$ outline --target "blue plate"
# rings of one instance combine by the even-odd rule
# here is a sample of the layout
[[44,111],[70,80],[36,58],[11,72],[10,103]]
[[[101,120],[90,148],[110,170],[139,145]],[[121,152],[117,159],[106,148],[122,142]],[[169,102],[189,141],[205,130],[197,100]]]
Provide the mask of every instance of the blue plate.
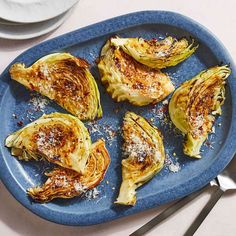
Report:
[[[46,204],[33,203],[26,195],[26,189],[46,181],[42,174],[48,167],[47,163],[41,162],[27,162],[19,161],[12,157],[8,149],[4,147],[4,140],[9,133],[18,129],[16,122],[22,120],[25,124],[29,123],[29,106],[30,92],[21,85],[11,80],[8,72],[9,67],[1,74],[0,91],[0,107],[1,111],[0,134],[1,148],[0,169],[0,176],[3,182],[15,198],[34,213],[46,219],[57,223],[71,225],[90,225],[100,223],[138,212],[156,206],[166,203],[189,194],[205,185],[224,169],[235,153],[236,133],[236,85],[235,81],[236,73],[235,65],[224,47],[207,29],[188,18],[176,13],[160,11],[145,11],[121,16],[93,25],[75,31],[42,43],[28,50],[15,59],[12,63],[23,62],[28,66],[44,55],[54,52],[68,52],[88,60],[92,66],[91,70],[98,82],[101,95],[101,101],[105,116],[96,123],[101,127],[101,132],[92,132],[93,141],[102,136],[107,139],[107,147],[111,156],[111,164],[104,180],[98,187],[100,194],[98,198],[90,200],[78,197],[71,199],[58,199]],[[203,146],[203,158],[199,160],[187,158],[182,151],[182,137],[174,135],[172,130],[154,113],[163,105],[141,107],[137,107],[124,103],[115,103],[101,85],[97,68],[94,61],[99,55],[100,49],[107,39],[116,34],[126,37],[134,37],[141,36],[147,38],[157,37],[161,38],[170,35],[176,37],[192,37],[198,40],[200,45],[195,54],[179,65],[166,70],[177,86],[182,82],[191,78],[202,70],[222,63],[231,65],[232,73],[228,80],[228,85],[226,89],[226,101],[223,107],[223,115],[216,120],[216,134],[212,134],[209,138],[213,148]],[[147,184],[138,190],[138,197],[137,204],[133,207],[120,206],[112,204],[118,195],[121,178],[121,137],[118,131],[117,137],[111,138],[107,133],[106,126],[109,126],[116,131],[121,125],[123,116],[126,110],[131,110],[148,118],[154,117],[153,123],[160,128],[164,136],[166,151],[174,163],[178,159],[181,169],[178,173],[174,173],[165,168]],[[45,112],[59,111],[66,112],[52,102],[47,107]],[[43,113],[35,112],[34,117],[39,117]],[[13,114],[17,115],[18,119],[14,118]],[[171,154],[176,153],[176,158]]]

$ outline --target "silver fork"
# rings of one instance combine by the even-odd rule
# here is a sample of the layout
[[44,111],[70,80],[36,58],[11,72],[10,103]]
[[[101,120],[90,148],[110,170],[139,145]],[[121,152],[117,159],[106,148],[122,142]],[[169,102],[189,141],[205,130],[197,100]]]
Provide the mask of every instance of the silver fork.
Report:
[[229,190],[235,190],[236,188],[236,158],[233,158],[233,159],[223,172],[216,177],[216,183],[217,188],[211,198],[199,214],[195,219],[191,226],[188,229],[184,235],[185,236],[193,236],[196,231],[213,208],[218,201],[224,193],[225,192]]
[[214,185],[216,189],[210,199],[199,214],[195,219],[184,235],[185,236],[193,236],[196,231],[207,216],[218,201],[225,191],[229,190],[236,189],[236,158],[233,159],[223,172],[220,174],[205,187],[202,189],[183,198],[162,212],[130,235],[131,236],[141,236],[153,228],[165,219],[174,213],[203,192],[208,188]]

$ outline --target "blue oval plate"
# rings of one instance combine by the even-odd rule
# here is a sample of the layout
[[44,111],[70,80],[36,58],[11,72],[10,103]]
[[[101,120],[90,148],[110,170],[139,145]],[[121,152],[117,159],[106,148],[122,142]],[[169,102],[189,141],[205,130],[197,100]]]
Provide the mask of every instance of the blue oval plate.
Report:
[[[10,80],[9,67],[1,74],[0,91],[0,107],[1,111],[0,134],[1,147],[0,169],[0,176],[3,182],[15,198],[34,213],[46,219],[57,223],[71,225],[90,225],[100,223],[138,212],[171,201],[189,194],[205,185],[224,169],[235,153],[236,133],[236,113],[235,109],[236,99],[235,67],[233,61],[224,47],[209,31],[197,23],[186,17],[176,13],[160,11],[145,11],[122,16],[83,28],[42,43],[28,50],[15,59],[12,63],[23,62],[28,66],[44,55],[54,52],[69,52],[76,56],[87,59],[92,65],[91,71],[97,80],[101,95],[101,101],[105,115],[95,125],[99,130],[92,129],[91,134],[93,141],[100,137],[104,137],[107,141],[107,147],[111,156],[111,164],[104,180],[98,187],[100,194],[98,198],[90,200],[78,197],[71,199],[58,199],[46,204],[35,203],[26,195],[26,189],[39,184],[46,180],[42,173],[48,168],[47,162],[21,162],[12,157],[8,149],[4,147],[4,140],[8,134],[18,129],[17,122],[21,121],[25,124],[29,123],[30,118],[37,119],[43,112],[36,112],[32,115],[32,106],[29,102],[31,96],[29,91],[16,82]],[[105,91],[100,82],[97,68],[95,62],[102,46],[109,37],[116,34],[126,37],[164,38],[167,34],[178,38],[185,37],[193,37],[201,44],[196,53],[179,65],[166,70],[177,86],[184,81],[191,78],[202,70],[222,63],[231,65],[232,73],[228,80],[228,85],[226,89],[226,101],[223,107],[223,115],[217,118],[216,125],[216,133],[210,135],[207,145],[203,146],[202,159],[196,160],[185,157],[182,151],[182,137],[173,133],[173,129],[162,119],[160,111],[163,104],[159,104],[155,106],[135,107],[126,103],[115,103]],[[118,206],[113,204],[118,194],[121,178],[121,137],[119,131],[115,137],[111,137],[108,130],[117,131],[121,125],[124,114],[126,110],[131,110],[153,121],[156,126],[160,128],[164,136],[166,151],[173,163],[179,162],[180,169],[177,173],[173,173],[166,167],[147,184],[138,190],[138,197],[137,204],[133,207]],[[44,113],[55,111],[67,112],[51,101]],[[87,124],[90,129],[95,124]],[[165,115],[167,120],[169,115]]]

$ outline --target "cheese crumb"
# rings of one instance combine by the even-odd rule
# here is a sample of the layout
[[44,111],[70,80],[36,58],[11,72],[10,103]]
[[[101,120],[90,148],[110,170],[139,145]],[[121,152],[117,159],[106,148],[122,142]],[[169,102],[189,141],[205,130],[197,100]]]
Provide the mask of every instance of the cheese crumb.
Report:
[[83,193],[86,192],[87,188],[87,187],[83,185],[79,182],[77,183],[75,183],[74,186],[75,190],[79,193]]
[[170,171],[175,173],[178,172],[179,172],[180,168],[180,166],[178,162],[175,164],[172,162],[168,167]]
[[162,103],[163,105],[167,105],[169,102],[166,98]]
[[215,126],[212,126],[212,129],[211,131],[214,135],[215,131]]
[[85,196],[87,200],[95,199],[99,196],[100,192],[96,187],[90,190],[85,193]]
[[38,96],[34,96],[30,99],[29,103],[33,105],[33,110],[36,111],[44,112],[44,110],[46,106],[47,104],[48,106],[49,101],[45,98],[41,96],[37,95]]
[[123,147],[124,155],[124,156],[128,156],[132,157],[137,158],[139,162],[143,162],[147,156],[151,156],[153,157],[155,161],[159,161],[161,158],[161,154],[159,150],[158,150],[156,146],[152,146],[148,144],[148,140],[145,140],[149,137],[145,137],[145,133],[143,133],[141,137],[132,133],[131,132],[130,137],[128,141],[127,140]]
[[181,169],[181,167],[178,161],[176,160],[174,164],[174,161],[168,156],[170,155],[166,154],[165,164],[169,170],[170,171],[174,173],[176,173],[180,171]]

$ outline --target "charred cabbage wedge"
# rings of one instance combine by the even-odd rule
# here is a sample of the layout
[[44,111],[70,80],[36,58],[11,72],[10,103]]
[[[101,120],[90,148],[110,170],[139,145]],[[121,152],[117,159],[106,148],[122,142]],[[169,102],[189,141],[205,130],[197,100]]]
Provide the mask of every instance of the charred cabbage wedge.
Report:
[[224,102],[225,98],[225,88],[226,78],[230,75],[231,71],[227,66],[217,66],[204,71],[203,71],[190,80],[183,83],[174,93],[169,104],[169,111],[171,119],[177,128],[186,136],[186,140],[184,144],[184,153],[189,156],[197,158],[200,158],[200,149],[203,143],[207,138],[209,133],[212,129],[215,118],[214,115],[221,115],[221,106]]
[[68,53],[53,53],[42,58],[29,67],[25,67],[25,65],[20,63],[13,64],[10,70],[11,78],[22,84],[29,89],[34,90],[53,100],[68,111],[82,120],[92,120],[96,117],[102,117],[102,109],[100,103],[100,94],[95,80],[88,69],[89,65],[86,61],[80,58],[77,58]]
[[152,103],[156,103],[160,101],[170,94],[174,89],[174,87],[167,75],[158,70],[155,70],[141,64],[135,60],[130,56],[124,52],[121,48],[117,47],[111,45],[111,40],[108,40],[104,47],[102,48],[100,60],[98,66],[101,76],[101,81],[105,84],[107,88],[107,92],[111,95],[113,99],[117,100],[118,102],[122,101],[127,100],[132,104],[139,106],[146,105]]
[[154,177],[162,168],[164,164],[165,155],[163,142],[161,133],[158,129],[150,124],[143,118],[139,116],[132,112],[127,112],[124,119],[123,130],[123,136],[124,142],[123,149],[125,158],[122,161],[122,182],[119,195],[115,203],[119,204],[130,205],[135,205],[136,201],[136,189]]
[[117,47],[121,47],[124,51],[135,59],[139,62],[152,68],[158,69],[162,69],[167,67],[174,66],[183,61],[194,53],[198,46],[194,42],[190,43],[184,38],[178,40],[172,37],[168,37],[164,39],[159,41],[155,39],[148,40],[141,38],[121,38],[117,37],[111,39],[111,44]]
[[91,150],[91,140],[87,129],[79,119],[71,115],[59,113],[53,113],[48,115],[44,115],[30,124],[8,136],[4,144],[11,149],[11,154],[17,157],[18,159],[27,161],[33,159],[38,160],[43,159],[66,168],[72,169],[80,173],[84,171],[85,166]]
[[92,145],[91,153],[86,164],[84,174],[82,175],[75,171],[69,169],[63,168],[55,168],[50,172],[45,174],[48,176],[47,181],[40,187],[35,187],[28,189],[28,193],[34,200],[42,203],[51,201],[56,198],[70,198],[81,195],[83,193],[93,188],[99,184],[103,179],[108,168],[110,161],[109,154],[105,146],[105,142],[103,140],[99,140]]

